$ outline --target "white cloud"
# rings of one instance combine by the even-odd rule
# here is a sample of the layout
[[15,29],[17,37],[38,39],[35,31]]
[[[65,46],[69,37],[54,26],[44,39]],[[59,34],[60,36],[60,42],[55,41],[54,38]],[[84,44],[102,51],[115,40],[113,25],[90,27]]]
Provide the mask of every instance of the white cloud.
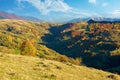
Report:
[[88,0],[89,3],[96,4],[96,0]]
[[64,0],[17,0],[19,4],[17,5],[23,6],[21,7],[25,8],[22,4],[22,2],[26,2],[29,3],[37,9],[40,10],[38,11],[44,15],[46,15],[50,13],[51,12],[63,12],[65,16],[66,13],[66,16],[76,17],[75,16],[87,17],[91,16],[89,15],[91,14],[84,11],[81,11],[70,6],[66,3],[65,4]]
[[108,6],[108,3],[104,3],[106,2],[102,3],[102,7],[104,7]]
[[[18,4],[18,8],[25,10],[24,9],[27,5],[24,4],[24,2],[26,2],[30,4],[37,9],[40,13],[41,14],[43,14],[43,16],[47,16],[47,20],[51,20],[51,18],[51,14],[50,16],[51,12],[59,12],[59,14],[60,12],[59,17],[58,14],[56,14],[52,15],[53,16],[58,16],[56,17],[54,19],[54,20],[52,18],[53,21],[56,20],[58,20],[58,18],[61,19],[61,18],[66,19],[70,19],[83,17],[87,17],[100,16],[99,14],[95,13],[89,13],[89,11],[82,11],[79,9],[74,8],[70,6],[63,0],[16,0]],[[92,3],[96,3],[96,0],[88,0]]]
[[114,10],[114,11],[110,13],[112,17],[119,18],[120,18],[120,10]]
[[64,2],[64,0],[19,0],[17,1],[21,4],[23,2],[27,2],[31,4],[33,5],[31,6],[33,6],[39,10],[39,12],[43,13],[41,14],[46,14],[53,11],[56,12],[66,12],[72,9],[69,5]]

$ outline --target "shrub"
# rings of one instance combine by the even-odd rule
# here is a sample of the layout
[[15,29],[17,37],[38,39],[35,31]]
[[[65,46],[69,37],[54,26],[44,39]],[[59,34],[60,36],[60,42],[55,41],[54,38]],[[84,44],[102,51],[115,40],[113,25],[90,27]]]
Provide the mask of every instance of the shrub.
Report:
[[20,50],[22,55],[32,55],[32,56],[36,55],[36,49],[32,43],[28,38],[27,40],[23,41],[22,46],[21,44]]
[[20,54],[20,50],[18,49],[14,49],[13,52],[15,54]]
[[108,75],[108,79],[109,78],[113,80],[120,80],[119,76],[111,74],[112,75]]
[[0,34],[0,45],[3,46],[8,47],[12,47],[12,36],[6,34],[2,34],[1,36]]
[[62,69],[62,67],[61,66],[55,65],[56,67],[56,69]]
[[80,65],[82,63],[82,59],[80,58],[76,58],[75,60],[75,64],[78,65]]
[[65,55],[61,55],[59,59],[61,63],[62,62],[68,62],[69,60]]

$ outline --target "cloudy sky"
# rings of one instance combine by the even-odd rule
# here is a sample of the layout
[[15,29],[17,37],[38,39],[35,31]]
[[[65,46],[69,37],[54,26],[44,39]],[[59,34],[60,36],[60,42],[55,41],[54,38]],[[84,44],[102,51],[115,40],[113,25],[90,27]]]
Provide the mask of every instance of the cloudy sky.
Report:
[[48,21],[52,21],[61,22],[70,20],[75,18],[92,17],[114,17],[119,18],[120,16],[120,0],[0,0],[0,11],[5,11],[11,13],[17,14],[18,15],[27,16],[31,16],[35,17]]

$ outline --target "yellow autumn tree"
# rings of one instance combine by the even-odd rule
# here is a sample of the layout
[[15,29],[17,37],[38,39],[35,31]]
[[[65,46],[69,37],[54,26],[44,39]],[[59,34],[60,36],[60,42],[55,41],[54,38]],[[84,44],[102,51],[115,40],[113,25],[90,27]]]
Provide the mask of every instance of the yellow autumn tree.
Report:
[[13,37],[10,35],[5,34],[1,34],[0,37],[0,44],[1,46],[5,46],[10,48],[14,46],[11,45],[13,45],[12,40],[13,42]]
[[36,54],[36,49],[32,43],[28,38],[27,40],[23,41],[23,43],[21,45],[20,50],[22,55],[28,55],[35,56]]

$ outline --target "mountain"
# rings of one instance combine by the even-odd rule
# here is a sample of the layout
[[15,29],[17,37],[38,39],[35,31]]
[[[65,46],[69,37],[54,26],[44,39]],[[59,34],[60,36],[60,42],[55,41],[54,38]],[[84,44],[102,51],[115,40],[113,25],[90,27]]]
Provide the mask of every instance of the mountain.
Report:
[[23,20],[26,20],[36,22],[42,22],[44,21],[35,17],[29,16],[21,16]]
[[97,21],[102,21],[115,22],[113,21],[118,22],[120,21],[120,18],[110,18],[98,17],[92,17],[94,18],[88,17],[90,18],[78,18],[68,21],[69,22],[75,22],[88,21],[92,19],[92,20]]
[[14,14],[12,14],[5,12],[0,12],[0,18],[5,19],[23,19],[21,17]]
[[42,22],[44,21],[37,18],[30,16],[18,16],[18,15],[5,12],[2,12],[1,10],[0,15],[0,19],[13,19],[24,20],[36,22]]
[[87,21],[91,18],[78,18],[74,19],[67,22],[79,22],[83,21]]
[[120,19],[111,19],[111,21],[108,17],[108,19],[101,20],[93,19],[88,20],[87,22],[91,24],[94,23],[106,23],[104,24],[111,23],[109,24],[116,23],[120,23]]
[[88,68],[84,66],[80,66],[74,65],[70,63],[63,63],[52,60],[48,60],[46,59],[33,57],[27,56],[16,55],[10,54],[0,53],[0,79],[3,80],[120,80],[120,76],[112,73],[101,71],[103,70],[92,69],[94,68]]

